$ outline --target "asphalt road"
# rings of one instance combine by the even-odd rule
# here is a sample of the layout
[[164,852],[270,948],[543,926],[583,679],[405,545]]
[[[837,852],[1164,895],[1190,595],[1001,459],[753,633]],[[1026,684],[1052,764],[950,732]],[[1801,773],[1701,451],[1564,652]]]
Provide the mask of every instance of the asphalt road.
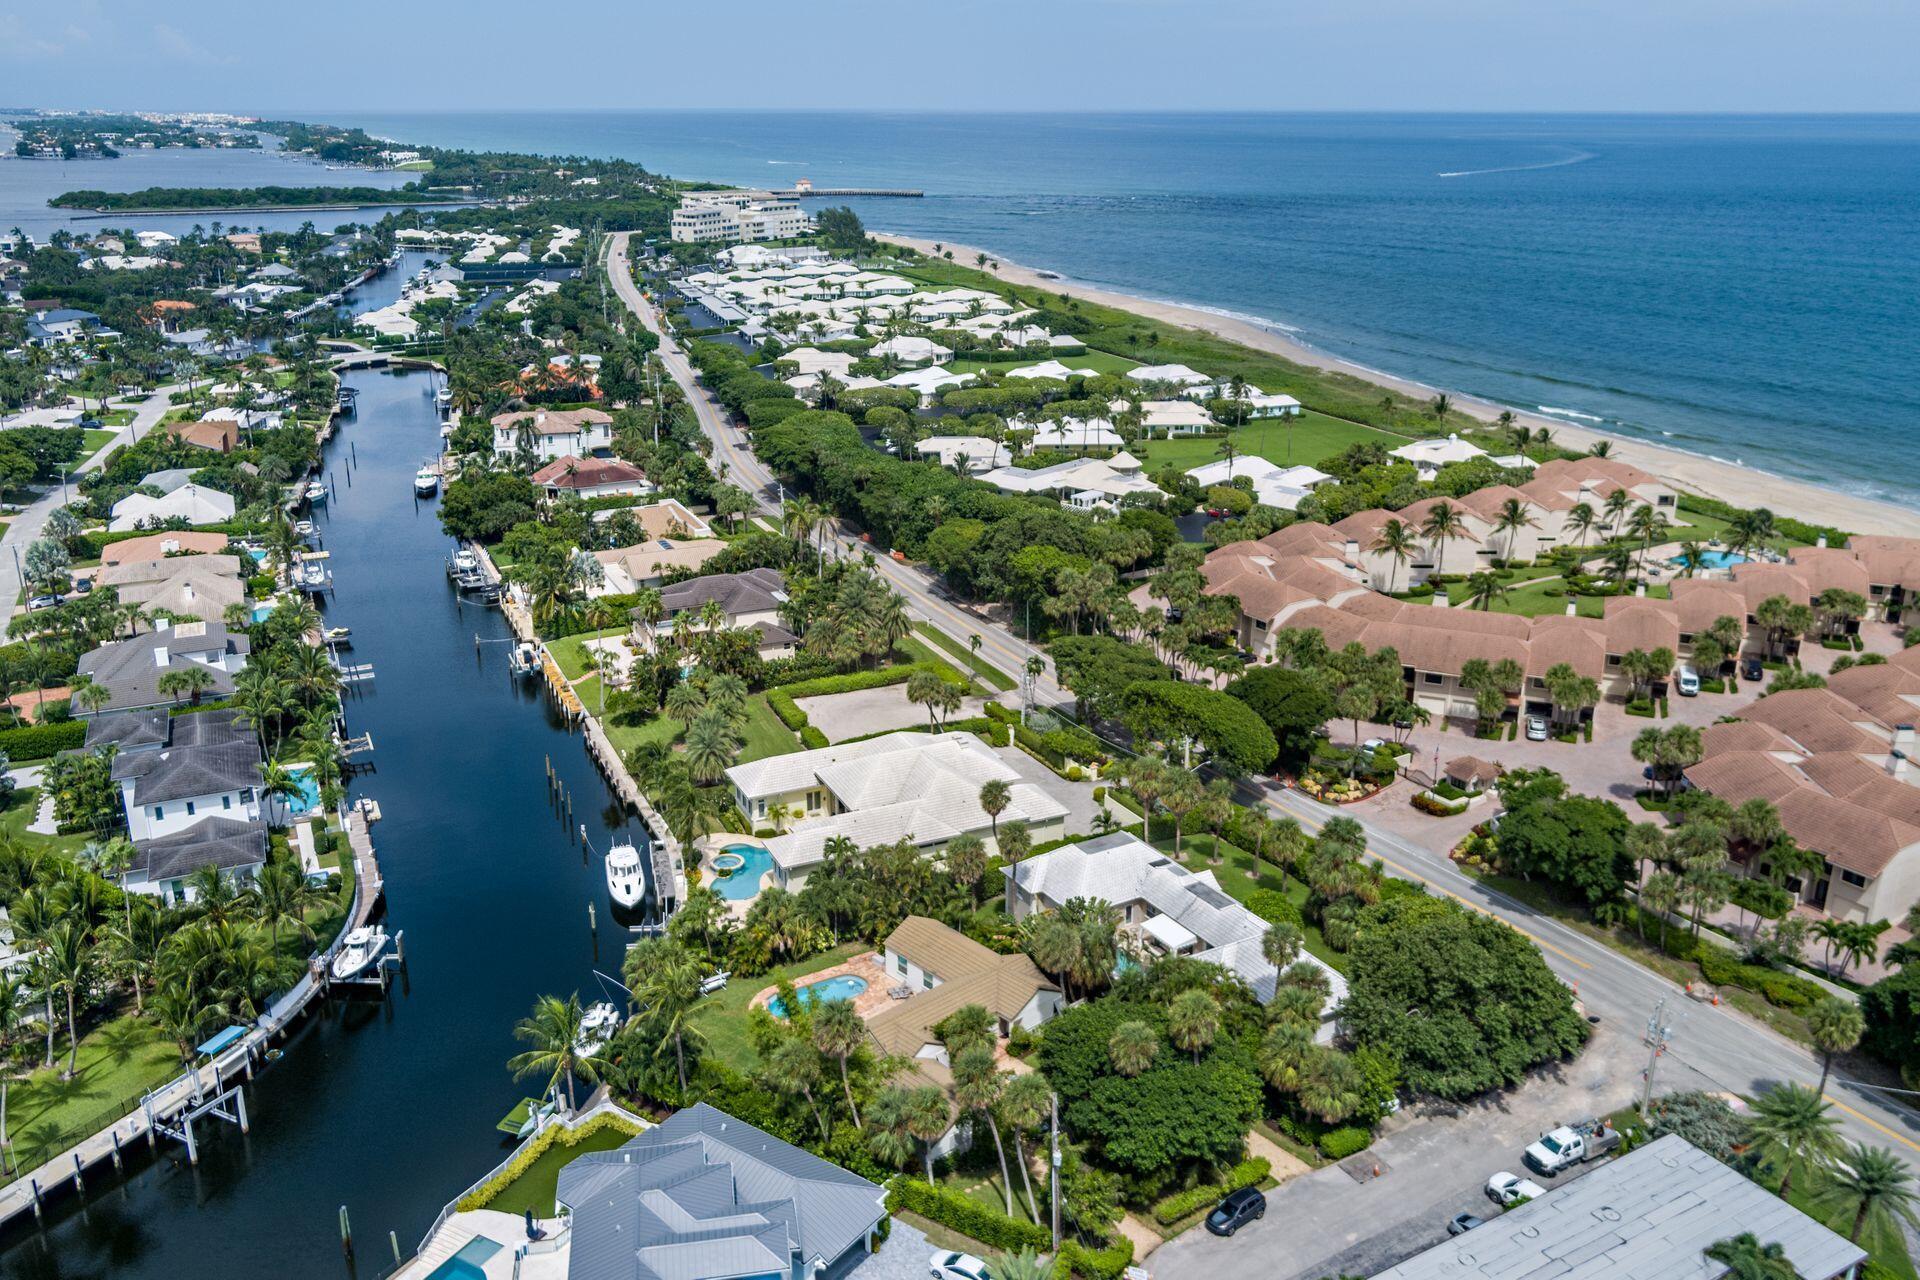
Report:
[[[1693,1002],[1678,986],[1601,943],[1463,875],[1441,849],[1430,849],[1365,822],[1371,855],[1380,858],[1392,873],[1421,881],[1472,908],[1502,919],[1534,940],[1555,972],[1572,985],[1588,1011],[1609,1026],[1641,1034],[1658,1002],[1666,999],[1665,1023],[1671,1028],[1669,1054],[1655,1070],[1655,1091],[1671,1089],[1667,1074],[1676,1062],[1709,1086],[1751,1095],[1788,1081],[1811,1085],[1819,1080],[1820,1062],[1812,1052],[1727,1007]],[[932,574],[882,558],[876,566],[920,614],[960,638],[976,632],[983,637],[983,657],[1015,675],[1029,656],[1039,653],[996,621],[936,597]],[[1920,1117],[1835,1073],[1825,1095],[1840,1115],[1846,1138],[1889,1148],[1920,1169]],[[731,476],[752,488],[757,499],[777,515],[777,484],[693,377],[692,369],[670,337],[662,334],[662,359],[686,394]],[[1315,831],[1335,812],[1300,793],[1268,783],[1246,797]],[[610,272],[617,293],[650,329],[661,332],[657,317],[640,295],[627,267],[625,234],[611,237]],[[1050,677],[1035,692],[1041,705],[1063,702],[1069,697]],[[865,549],[847,541],[847,550]]]

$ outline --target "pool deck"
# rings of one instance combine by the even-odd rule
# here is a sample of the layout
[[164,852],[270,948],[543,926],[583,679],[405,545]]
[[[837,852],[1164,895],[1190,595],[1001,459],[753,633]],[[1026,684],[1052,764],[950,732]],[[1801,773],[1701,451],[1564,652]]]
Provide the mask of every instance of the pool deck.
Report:
[[[867,982],[867,989],[852,999],[855,1010],[864,1020],[897,1003],[887,993],[893,982],[886,973],[881,957],[876,953],[867,951],[848,960],[795,980],[793,984],[797,990],[834,977],[849,976],[861,978]],[[749,1007],[765,1008],[778,994],[778,985],[765,987],[753,997]]]

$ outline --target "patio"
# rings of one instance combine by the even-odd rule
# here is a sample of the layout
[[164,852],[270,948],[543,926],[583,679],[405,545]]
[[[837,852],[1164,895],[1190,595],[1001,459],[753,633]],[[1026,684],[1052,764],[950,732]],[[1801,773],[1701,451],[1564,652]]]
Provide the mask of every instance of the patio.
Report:
[[[858,978],[866,983],[865,989],[851,998],[854,1008],[864,1020],[895,1004],[888,988],[893,984],[877,952],[865,952],[829,967],[793,980],[793,986],[798,990],[839,977]],[[772,985],[760,990],[750,1002],[750,1007],[765,1008],[778,994],[778,985]]]

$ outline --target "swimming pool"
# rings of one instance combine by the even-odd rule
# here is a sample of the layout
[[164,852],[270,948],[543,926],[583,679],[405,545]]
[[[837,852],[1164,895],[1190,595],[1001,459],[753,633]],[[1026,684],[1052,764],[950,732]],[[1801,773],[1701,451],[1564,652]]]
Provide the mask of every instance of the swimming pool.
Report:
[[256,605],[250,612],[250,621],[255,624],[262,622],[273,612],[278,602],[277,600],[268,600]]
[[[866,979],[851,975],[839,975],[797,989],[796,996],[803,1006],[810,1007],[821,1002],[845,999],[850,1000],[865,992],[869,985]],[[769,1003],[768,1010],[775,1018],[786,1018],[787,1012],[784,1001],[776,995]]]
[[715,876],[711,886],[720,897],[733,901],[740,901],[754,897],[762,886],[762,880],[773,864],[770,853],[762,846],[743,844],[725,846],[721,853],[734,855],[740,859],[740,866],[727,876]]
[[[1715,549],[1702,551],[1697,555],[1695,567],[1707,569],[1724,569],[1736,564],[1748,562],[1751,558],[1743,554]],[[1670,558],[1669,563],[1677,567],[1685,567],[1689,557],[1682,555]]]
[[475,1236],[431,1272],[426,1280],[485,1280],[484,1263],[503,1249],[502,1245],[484,1236]]
[[289,766],[287,771],[295,785],[295,792],[285,797],[290,814],[294,819],[304,818],[317,812],[321,806],[320,790],[313,767],[310,763],[297,763]]

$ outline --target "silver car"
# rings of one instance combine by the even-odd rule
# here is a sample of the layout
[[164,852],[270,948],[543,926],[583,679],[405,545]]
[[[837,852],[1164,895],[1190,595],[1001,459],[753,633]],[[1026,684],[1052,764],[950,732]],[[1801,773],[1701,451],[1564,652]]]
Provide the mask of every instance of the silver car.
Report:
[[1525,722],[1525,738],[1530,741],[1547,741],[1549,736],[1548,724],[1545,718],[1537,715],[1528,715]]

